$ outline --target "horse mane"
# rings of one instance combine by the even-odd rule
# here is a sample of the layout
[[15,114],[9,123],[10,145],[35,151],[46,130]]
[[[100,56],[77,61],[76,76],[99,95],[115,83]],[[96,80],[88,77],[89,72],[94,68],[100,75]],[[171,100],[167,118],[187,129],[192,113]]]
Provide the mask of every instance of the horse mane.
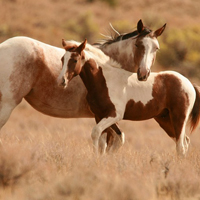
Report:
[[119,41],[124,40],[131,38],[134,38],[143,37],[147,35],[153,31],[147,27],[143,27],[145,28],[140,32],[142,33],[138,33],[137,29],[136,31],[135,29],[133,32],[122,34],[116,34],[108,36],[102,35],[106,37],[107,38],[101,41],[103,42],[93,44],[96,45],[103,45],[101,46],[114,43]]
[[119,64],[121,63],[119,63],[110,57],[103,53],[105,52],[102,51],[98,48],[88,43],[87,42],[85,50],[90,54],[92,54],[92,57],[95,58],[96,62],[100,65],[103,63],[105,66],[108,65],[111,67],[117,68],[121,68],[123,67]]

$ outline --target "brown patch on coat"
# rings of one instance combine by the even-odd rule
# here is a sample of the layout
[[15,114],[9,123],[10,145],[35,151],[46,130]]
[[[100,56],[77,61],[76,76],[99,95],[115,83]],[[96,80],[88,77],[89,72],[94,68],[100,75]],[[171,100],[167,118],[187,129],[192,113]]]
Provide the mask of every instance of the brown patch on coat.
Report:
[[[108,89],[106,83],[106,81],[103,75],[102,69],[100,66],[98,69],[96,62],[92,59],[88,59],[90,60],[86,61],[80,73],[80,76],[83,82],[86,87],[88,92],[86,98],[92,112],[94,113],[96,122],[97,124],[102,118],[115,117],[116,115],[116,110],[114,105],[111,101],[108,93]],[[109,151],[110,147],[113,146],[114,140],[116,136],[116,134],[121,137],[122,133],[117,124],[114,124],[103,131],[107,133],[107,142],[108,146],[107,151]]]
[[186,110],[189,104],[188,96],[182,89],[180,80],[176,76],[169,74],[161,74],[156,76],[154,81],[152,93],[153,99],[146,104],[145,105],[139,101],[140,102],[136,102],[132,99],[128,101],[125,110],[124,119],[131,120],[144,120],[154,118],[159,124],[167,133],[171,137],[178,139],[180,135],[183,124],[185,120],[186,114]]
[[114,105],[111,101],[108,92],[108,87],[107,89],[106,81],[103,75],[102,69],[100,66],[98,69],[96,62],[92,59],[87,60],[82,68],[80,75],[86,87],[88,92],[87,96],[87,100],[90,106],[91,111],[97,116],[101,119],[106,117],[115,117],[116,115],[116,110]]

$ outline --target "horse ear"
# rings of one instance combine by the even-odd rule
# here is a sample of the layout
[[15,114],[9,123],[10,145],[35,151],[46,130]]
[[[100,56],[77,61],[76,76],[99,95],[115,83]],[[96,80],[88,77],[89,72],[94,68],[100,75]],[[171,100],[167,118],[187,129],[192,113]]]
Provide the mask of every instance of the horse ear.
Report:
[[137,30],[139,34],[144,30],[144,26],[142,20],[140,19],[137,24]]
[[75,51],[81,55],[81,53],[85,48],[87,43],[87,39],[85,39],[76,49]]
[[155,31],[154,32],[154,37],[157,37],[161,35],[165,29],[166,25],[166,22],[163,26]]
[[69,41],[66,42],[63,38],[62,40],[62,44],[65,50],[68,51],[72,52],[74,50],[78,47],[77,45]]

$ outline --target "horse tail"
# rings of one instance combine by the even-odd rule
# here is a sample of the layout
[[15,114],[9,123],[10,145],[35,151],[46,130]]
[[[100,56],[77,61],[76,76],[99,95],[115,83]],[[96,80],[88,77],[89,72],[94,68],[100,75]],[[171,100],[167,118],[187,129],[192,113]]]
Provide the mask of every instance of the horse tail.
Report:
[[199,122],[200,118],[200,87],[195,85],[193,85],[196,93],[196,97],[194,105],[192,110],[190,114],[191,128],[191,132],[196,128]]

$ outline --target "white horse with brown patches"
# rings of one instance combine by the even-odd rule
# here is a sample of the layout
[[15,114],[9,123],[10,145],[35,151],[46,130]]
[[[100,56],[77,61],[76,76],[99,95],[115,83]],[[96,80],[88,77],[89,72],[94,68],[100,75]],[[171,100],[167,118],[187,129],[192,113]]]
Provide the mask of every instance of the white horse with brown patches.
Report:
[[[8,119],[13,109],[20,103],[23,98],[37,110],[41,113],[55,117],[68,118],[91,118],[95,116],[93,114],[90,110],[86,98],[86,94],[87,92],[80,78],[76,78],[69,84],[67,88],[58,87],[57,82],[57,78],[60,73],[62,64],[61,59],[65,52],[65,49],[58,48],[27,37],[14,37],[0,44],[0,92],[0,130]],[[150,39],[151,46],[154,47],[157,40],[156,38],[163,32],[165,26],[164,26],[154,32],[143,26],[141,19],[138,23],[138,29],[134,32],[118,36],[110,40],[99,46],[103,52],[105,50],[108,55],[112,56],[116,56],[117,53],[119,57],[112,57],[119,62],[125,63],[123,58],[130,58],[128,65],[126,65],[126,70],[132,71],[141,67],[138,65],[138,59],[134,58],[134,55],[139,55],[138,57],[152,57],[152,54],[148,54],[146,47],[145,38],[150,36],[148,35],[152,33],[155,37]],[[140,55],[139,50],[140,48],[135,48],[135,43],[140,40],[141,47],[145,51]],[[116,125],[114,127],[116,132],[120,134],[120,132]],[[147,61],[143,66],[143,67],[150,66]],[[118,47],[122,47],[121,51]],[[137,62],[135,65],[135,59]],[[111,129],[110,132],[114,132]]]
[[[57,78],[60,73],[62,65],[61,59],[65,52],[65,49],[58,48],[27,37],[14,37],[0,44],[0,104],[0,128],[5,124],[14,108],[20,103],[23,98],[37,110],[47,115],[64,118],[90,118],[94,117],[93,113],[89,109],[86,97],[87,92],[80,78],[76,78],[69,84],[67,88],[58,87],[57,82]],[[102,51],[106,50],[106,53],[112,56],[116,54],[112,52],[112,46],[114,51],[119,46],[123,47],[122,51],[118,50],[119,59],[121,57],[120,52],[125,57],[125,52],[132,55],[132,59],[129,64],[127,70],[131,71],[135,65],[133,57],[139,53],[136,47],[135,49],[135,44],[138,40],[142,41],[144,47],[146,43],[144,39],[148,36],[148,32],[152,34],[154,32],[155,37],[151,41],[153,47],[157,36],[161,34],[164,29],[163,27],[155,31],[151,31],[143,26],[142,22],[138,21],[138,30],[129,34],[121,35],[119,39],[114,38],[112,42],[107,42],[100,46]],[[148,57],[146,49],[144,49],[145,53],[140,56]],[[124,62],[121,58],[118,62]],[[127,44],[128,50],[126,51],[126,46]],[[145,64],[149,66],[149,62]]]
[[120,63],[122,68],[128,71],[133,72],[137,72],[138,80],[143,81],[147,80],[151,70],[151,68],[155,60],[157,51],[160,47],[157,39],[163,32],[165,30],[166,24],[165,24],[160,28],[155,31],[153,31],[147,27],[143,26],[142,20],[139,20],[137,24],[137,30],[130,33],[120,35],[117,31],[114,38],[109,39],[102,44],[98,46],[104,53],[119,63]]
[[63,69],[58,80],[63,83],[63,77],[66,83],[67,83],[79,74],[88,91],[87,98],[90,108],[99,122],[97,124],[93,129],[92,134],[92,138],[95,152],[98,150],[99,140],[102,133],[105,129],[123,119],[130,120],[144,120],[154,118],[170,137],[174,139],[176,143],[176,147],[178,155],[185,155],[188,149],[189,142],[189,138],[186,134],[186,126],[187,122],[191,122],[191,132],[197,126],[200,116],[200,92],[198,87],[191,84],[189,80],[177,72],[169,71],[157,73],[151,73],[147,81],[143,82],[139,82],[135,73],[131,73],[119,68],[119,65],[102,53],[92,47],[86,49],[85,51],[86,39],[82,44],[73,46],[69,43],[63,41],[63,45],[66,51],[66,53],[63,59]]

